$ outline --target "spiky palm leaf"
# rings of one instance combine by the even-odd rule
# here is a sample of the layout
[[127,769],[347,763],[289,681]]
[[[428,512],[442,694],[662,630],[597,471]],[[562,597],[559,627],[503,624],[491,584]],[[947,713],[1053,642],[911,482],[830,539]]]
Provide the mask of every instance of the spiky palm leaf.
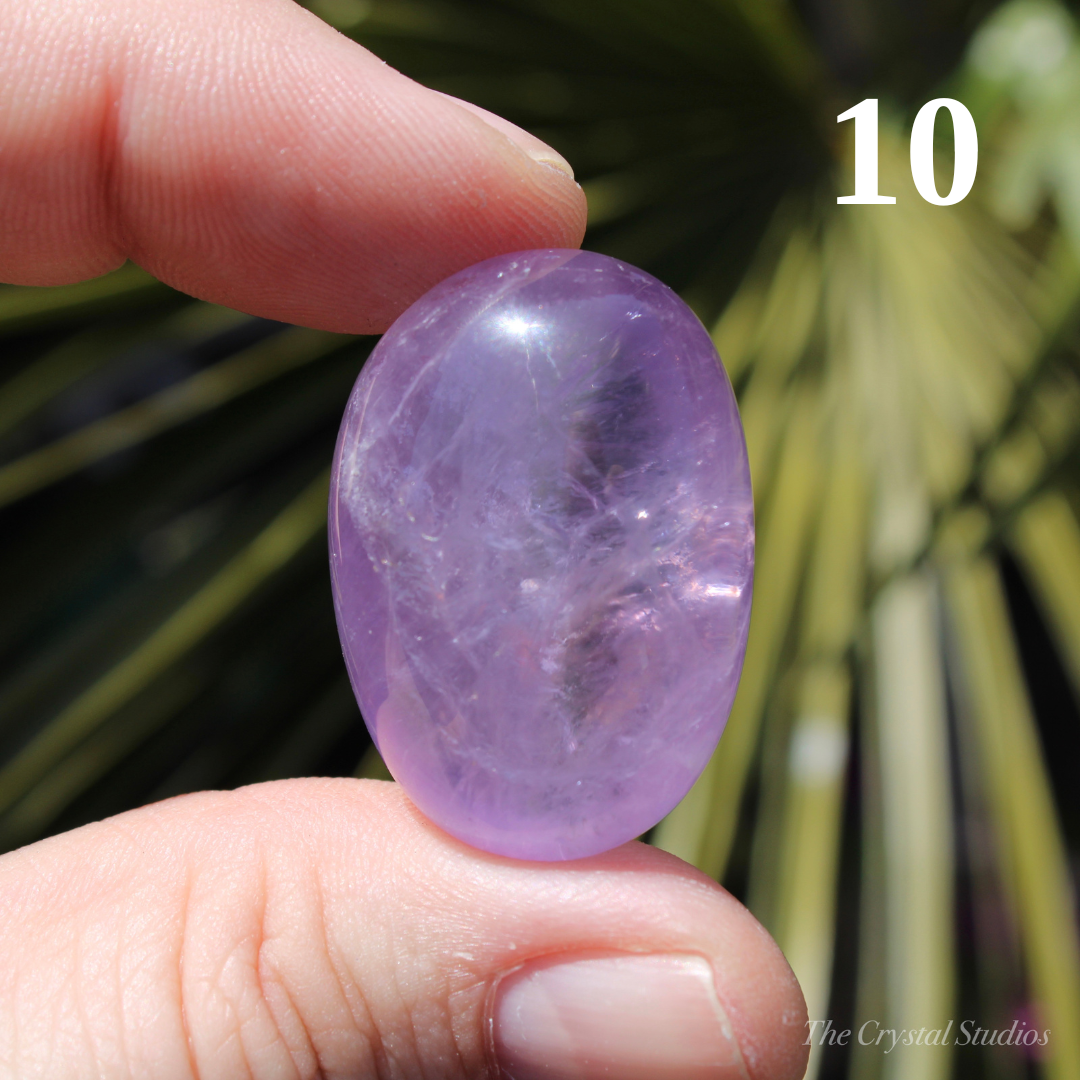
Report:
[[[1019,565],[1076,691],[1080,692],[1080,529],[1075,515],[1080,389],[1076,368],[1080,233],[1080,50],[1071,14],[1047,0],[1014,0],[985,22],[962,57],[984,5],[960,1],[920,11],[884,1],[804,21],[780,0],[310,0],[316,12],[419,80],[499,112],[544,136],[574,163],[590,198],[590,245],[648,268],[678,288],[711,328],[739,393],[758,501],[759,549],[754,617],[744,676],[727,733],[701,781],[652,838],[735,888],[776,935],[801,979],[813,1018],[932,1030],[955,1018],[1006,1029],[1018,1015],[1053,1033],[1042,1067],[1053,1078],[1080,1075],[1080,962],[1069,856],[1080,840],[1077,797],[1043,747],[1067,745],[1076,706],[1053,701],[1036,723],[1008,603],[1027,611]],[[377,772],[341,668],[329,603],[322,532],[326,467],[341,408],[370,343],[269,324],[184,299],[132,268],[67,290],[0,290],[0,330],[7,358],[0,390],[0,839],[8,846],[163,794],[316,771]],[[945,86],[975,111],[983,144],[983,170],[972,198],[952,209],[922,203],[907,174],[906,135],[914,109]],[[815,1047],[810,1073],[938,1077],[1023,1068],[1007,1049]],[[882,97],[881,188],[899,197],[896,206],[836,206],[836,195],[851,190],[849,133],[834,116],[870,94]],[[1044,629],[1022,614],[1020,644]]]

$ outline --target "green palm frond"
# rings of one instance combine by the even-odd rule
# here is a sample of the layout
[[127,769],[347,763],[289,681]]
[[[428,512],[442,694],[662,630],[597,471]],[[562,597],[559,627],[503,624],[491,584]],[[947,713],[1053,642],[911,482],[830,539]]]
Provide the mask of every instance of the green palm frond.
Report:
[[[163,793],[260,777],[295,726],[303,728],[312,697],[329,693],[335,717],[321,720],[351,756],[337,768],[347,773],[365,745],[340,666],[324,564],[325,474],[343,403],[369,346],[346,337],[281,326],[188,300],[154,282],[154,309],[120,319],[86,308],[86,290],[6,290],[7,297],[41,297],[36,308],[50,312],[46,330],[10,326],[13,359],[0,390],[0,437],[8,459],[0,468],[0,503],[13,526],[1,532],[0,724],[0,841],[8,848],[56,828]],[[146,277],[126,270],[115,275],[123,288]],[[21,321],[34,303],[8,304]],[[293,636],[307,634],[311,647],[298,649]],[[94,301],[116,292],[99,286]]]

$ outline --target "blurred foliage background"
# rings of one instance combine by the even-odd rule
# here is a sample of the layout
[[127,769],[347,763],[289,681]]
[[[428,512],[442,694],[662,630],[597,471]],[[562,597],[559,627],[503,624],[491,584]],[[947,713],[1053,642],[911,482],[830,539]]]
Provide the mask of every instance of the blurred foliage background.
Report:
[[[945,1030],[1051,1030],[1047,1047],[816,1045],[808,1075],[858,1078],[1080,1078],[1080,959],[1076,899],[1080,843],[1080,31],[1072,8],[1045,0],[464,0],[308,0],[316,13],[419,81],[501,113],[549,141],[573,163],[591,203],[587,245],[647,268],[681,292],[712,331],[741,400],[760,522],[755,607],[745,672],[728,730],[701,782],[649,839],[700,866],[743,898],[779,940],[803,985],[811,1014],[841,1028]],[[373,342],[273,324],[182,297],[134,268],[60,290],[0,287],[0,843],[5,848],[167,795],[297,774],[381,774],[344,675],[330,601],[325,540],[327,469],[345,398]],[[953,208],[927,205],[911,185],[906,141],[918,106],[941,94],[961,99],[976,117],[982,158],[972,196]],[[836,206],[851,190],[852,125],[835,116],[870,95],[881,100],[881,188],[895,206]],[[951,183],[951,122],[940,113],[938,190]]]

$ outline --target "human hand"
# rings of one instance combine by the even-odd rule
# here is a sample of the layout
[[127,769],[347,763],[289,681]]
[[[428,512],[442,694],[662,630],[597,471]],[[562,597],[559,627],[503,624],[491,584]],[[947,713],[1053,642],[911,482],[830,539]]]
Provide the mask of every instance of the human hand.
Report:
[[[555,865],[520,863],[471,850],[425,822],[394,785],[350,780],[300,780],[173,799],[32,846],[0,858],[0,1076],[67,1077],[491,1077],[643,1080],[800,1077],[805,1063],[805,1009],[790,970],[764,930],[717,885],[665,853],[635,843],[592,859]],[[584,227],[584,200],[555,154],[529,135],[411,83],[286,0],[176,0],[171,4],[117,0],[0,0],[0,280],[53,285],[98,274],[129,258],[195,295],[267,316],[338,330],[379,331],[434,282],[487,255],[528,247],[577,245]]]
[[169,284],[198,297],[271,318],[342,332],[381,333],[405,307],[438,281],[479,260],[512,250],[579,245],[585,226],[585,199],[566,162],[544,143],[496,116],[427,89],[406,78],[289,0],[0,0],[0,282],[51,286],[98,276],[131,259]]
[[180,797],[43,841],[0,858],[0,1075],[22,1078],[129,1077],[145,1080],[313,1077],[473,1078],[498,1076],[498,1065],[516,1080],[730,1080],[793,1080],[802,1075],[806,1016],[798,987],[777,948],[744,908],[710,880],[666,853],[635,842],[595,858],[562,864],[522,863],[472,850],[429,825],[390,782],[314,778]]

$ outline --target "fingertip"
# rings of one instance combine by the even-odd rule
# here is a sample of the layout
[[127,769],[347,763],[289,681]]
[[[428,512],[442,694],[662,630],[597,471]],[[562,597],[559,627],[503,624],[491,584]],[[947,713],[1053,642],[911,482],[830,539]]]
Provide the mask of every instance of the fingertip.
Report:
[[569,162],[552,147],[527,131],[498,115],[468,101],[437,91],[442,97],[476,116],[508,138],[534,161],[556,168],[574,180],[574,171]]
[[[585,229],[585,199],[562,158],[521,129],[410,81],[294,3],[279,0],[172,0],[58,3],[32,6],[0,39],[0,134],[5,136],[6,191],[1,199],[0,272],[8,281],[60,283],[95,276],[129,257],[166,282],[201,298],[272,318],[340,332],[379,333],[406,307],[440,280],[477,261],[518,249],[579,246]],[[40,63],[41,42],[48,42],[52,63]]]
[[[459,925],[452,912],[469,912],[470,948],[478,976],[505,988],[534,971],[554,972],[517,993],[516,1068],[507,1071],[516,1080],[531,1078],[520,1040],[540,1038],[540,1028],[529,1034],[534,1018],[547,1024],[545,1038],[563,1039],[563,1019],[579,1016],[582,1004],[635,983],[652,988],[630,1022],[603,1014],[593,1024],[577,1023],[575,1041],[537,1046],[548,1068],[557,1049],[568,1069],[588,1042],[633,1048],[632,1033],[654,1023],[652,1039],[682,1071],[680,1080],[696,1075],[674,1055],[680,1042],[720,1060],[724,1047],[703,1023],[683,1030],[679,1014],[651,1010],[651,999],[686,992],[685,1017],[702,1016],[702,1003],[690,993],[695,985],[694,956],[708,964],[719,1005],[729,1022],[749,1080],[801,1080],[807,1063],[806,1008],[800,988],[781,950],[748,909],[715,881],[671,854],[636,841],[590,858],[554,864],[516,860],[479,851],[451,837],[426,819],[396,783],[331,781],[318,787],[318,798],[355,800],[357,820],[380,822],[379,842],[397,867],[396,878],[405,894],[421,887],[431,910],[426,918],[429,928]],[[590,963],[596,957],[653,957],[656,972],[615,963],[611,972]],[[501,989],[491,999],[488,1022],[498,1027]],[[653,1063],[649,1080],[663,1080],[668,1075]],[[628,1017],[638,999],[632,995],[623,1002]],[[721,1078],[728,1073],[706,1070],[700,1076]],[[682,1034],[670,1042],[670,1020]],[[538,1074],[556,1079],[564,1074],[551,1071]]]
[[[245,133],[257,151],[241,151],[236,133],[224,132],[199,176],[174,188],[174,201],[183,207],[178,220],[199,219],[200,229],[162,231],[162,214],[144,215],[138,232],[147,269],[186,292],[255,314],[336,332],[380,333],[431,287],[469,265],[509,251],[580,246],[588,214],[583,193],[568,173],[488,121],[384,66],[349,54],[334,80],[341,92],[317,100],[317,114],[303,130],[281,133],[276,117],[300,111],[293,97],[310,94],[310,77],[281,78],[275,93],[283,98],[259,133]],[[213,250],[209,257],[191,240],[203,237]]]
[[669,853],[636,842],[609,854],[626,860],[626,865],[652,866],[652,870],[670,874],[699,889],[716,911],[711,921],[701,916],[702,940],[712,944],[708,956],[713,970],[717,995],[732,1024],[750,1080],[802,1080],[810,1050],[806,1043],[807,1011],[801,988],[780,948],[752,912],[713,879]]
[[807,1042],[807,1010],[801,989],[780,949],[760,924],[747,911],[747,932],[759,938],[755,946],[748,949],[748,954],[756,956],[757,964],[736,983],[717,971],[718,993],[728,1008],[751,1080],[802,1080],[810,1051]]
[[[32,1017],[63,996],[69,955],[80,955],[83,995],[102,1004],[90,1017],[68,1017],[107,1057],[97,1059],[72,1042],[54,1076],[119,1071],[110,1049],[121,1045],[139,1061],[152,1060],[215,1075],[382,1075],[389,1046],[402,1075],[448,1074],[484,1075],[488,1052],[501,1054],[515,1080],[584,1080],[613,1075],[623,1080],[796,1080],[805,1064],[802,998],[779,951],[743,906],[711,880],[663,852],[635,843],[577,863],[528,863],[475,852],[425,821],[395,783],[341,779],[294,780],[176,798],[5,856],[6,885],[17,910],[26,912],[19,935],[0,940],[0,964],[34,972],[20,984],[19,1008]],[[137,985],[112,977],[119,959],[143,973]],[[91,907],[94,927],[112,926],[111,934],[84,934]]]

